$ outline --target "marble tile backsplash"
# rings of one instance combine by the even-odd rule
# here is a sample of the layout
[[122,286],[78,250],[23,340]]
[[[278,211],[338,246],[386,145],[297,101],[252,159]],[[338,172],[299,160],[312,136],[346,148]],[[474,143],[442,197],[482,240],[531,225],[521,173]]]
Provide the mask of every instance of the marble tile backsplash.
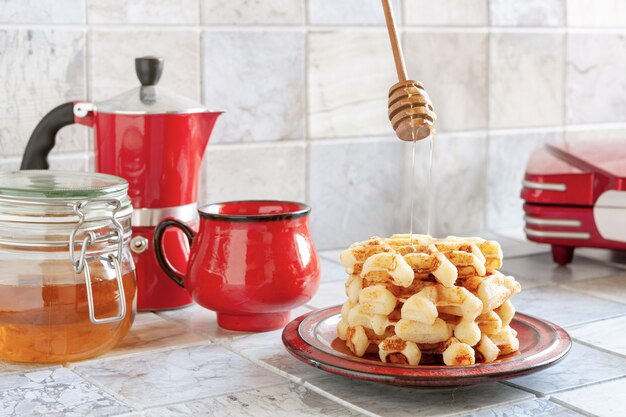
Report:
[[486,31],[481,33],[467,32],[426,33],[407,31],[404,36],[404,49],[408,74],[418,74],[432,101],[438,117],[436,129],[440,132],[485,129],[488,121],[487,103],[488,97],[487,81],[488,51],[488,37]]
[[[165,57],[165,69],[160,86],[226,112],[217,124],[203,164],[200,194],[201,203],[243,198],[274,198],[302,200],[313,206],[311,222],[318,249],[336,249],[374,234],[409,230],[411,149],[395,139],[387,117],[387,93],[397,79],[379,0],[152,0],[59,0],[52,2],[0,0],[0,170],[18,169],[27,140],[39,120],[56,105],[72,100],[104,100],[137,86],[133,57],[152,54]],[[548,142],[602,137],[626,131],[626,7],[621,1],[547,0],[393,0],[409,77],[424,81],[438,115],[435,153],[432,232],[439,234],[461,233],[482,228],[514,228],[522,224],[520,182],[530,152]],[[85,126],[63,127],[50,158],[52,168],[93,170],[93,137]],[[427,173],[428,146],[418,145],[419,172],[414,181],[416,230],[424,231],[428,196]]]
[[[304,125],[302,121],[304,117],[305,79],[304,59],[305,35],[303,31],[278,31],[270,32],[261,31],[206,31],[202,35],[203,83],[203,100],[208,105],[228,110],[216,126],[213,136],[214,142],[242,142],[280,140],[304,140]],[[278,69],[280,76],[275,76]]]
[[516,128],[534,127],[559,126],[563,124],[564,102],[563,97],[564,35],[555,33],[538,34],[514,33],[492,33],[490,48],[489,86],[490,90],[489,105],[490,128]]
[[387,115],[387,97],[389,88],[397,81],[388,39],[386,33],[381,31],[324,31],[308,33],[307,65],[308,75],[308,136],[312,138],[357,137],[388,134],[393,134]]

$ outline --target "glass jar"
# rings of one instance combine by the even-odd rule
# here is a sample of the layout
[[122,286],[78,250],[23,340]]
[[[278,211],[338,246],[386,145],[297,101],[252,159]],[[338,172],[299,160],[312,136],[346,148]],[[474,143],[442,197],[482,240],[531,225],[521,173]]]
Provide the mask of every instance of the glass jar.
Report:
[[55,363],[80,360],[96,356],[114,347],[130,329],[136,312],[136,285],[133,260],[129,250],[131,206],[127,193],[128,183],[119,177],[101,174],[34,170],[0,173],[0,359],[19,362]]

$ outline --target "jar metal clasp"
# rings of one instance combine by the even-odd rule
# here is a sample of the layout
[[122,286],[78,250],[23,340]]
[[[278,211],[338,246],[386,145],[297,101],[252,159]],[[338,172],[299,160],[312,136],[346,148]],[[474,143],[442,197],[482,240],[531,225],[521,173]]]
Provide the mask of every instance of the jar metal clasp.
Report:
[[[116,217],[116,215],[121,207],[121,202],[116,199],[93,199],[89,200],[79,201],[73,204],[73,211],[77,215],[79,220],[76,226],[71,232],[69,240],[69,251],[75,273],[79,274],[84,273],[90,320],[93,324],[102,324],[119,322],[125,318],[127,308],[120,263],[123,253],[124,228]],[[82,210],[88,205],[95,203],[106,203],[112,205],[113,209],[111,215],[111,220],[115,228],[115,236],[109,241],[117,243],[117,252],[106,255],[102,255],[101,259],[105,260],[110,268],[114,269],[120,296],[117,315],[112,317],[98,318],[95,315],[95,309],[93,297],[93,292],[89,267],[86,261],[86,255],[88,247],[96,243],[97,237],[93,231],[87,231],[86,235],[82,241],[80,254],[77,257],[75,253],[76,236],[85,221],[85,214]]]

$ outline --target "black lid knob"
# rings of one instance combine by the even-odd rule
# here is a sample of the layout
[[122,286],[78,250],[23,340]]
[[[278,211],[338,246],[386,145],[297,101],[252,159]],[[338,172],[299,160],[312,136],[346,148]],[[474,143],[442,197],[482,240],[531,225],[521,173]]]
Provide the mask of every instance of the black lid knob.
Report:
[[141,57],[135,58],[135,67],[136,73],[142,86],[149,86],[156,85],[160,79],[162,73],[164,62],[163,58],[150,56]]

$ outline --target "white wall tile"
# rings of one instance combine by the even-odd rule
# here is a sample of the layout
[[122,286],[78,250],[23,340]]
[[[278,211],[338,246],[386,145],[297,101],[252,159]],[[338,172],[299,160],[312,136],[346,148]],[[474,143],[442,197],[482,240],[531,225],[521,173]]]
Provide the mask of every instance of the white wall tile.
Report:
[[[93,167],[90,167],[88,154],[84,153],[80,153],[64,154],[58,151],[52,151],[48,159],[50,169],[55,170],[78,171],[84,172],[93,171]],[[15,156],[7,158],[0,158],[0,171],[14,171],[20,169],[21,160],[21,156]]]
[[135,0],[131,1],[123,0],[86,0],[87,12],[87,22],[98,24],[184,24],[191,25],[198,23],[198,0]]
[[50,169],[55,170],[78,171],[84,172],[88,171],[88,158],[87,154],[78,154],[66,155],[60,154],[62,155],[52,155],[49,159]]
[[257,25],[261,24],[274,25],[292,25],[303,24],[305,19],[305,0],[230,0],[226,2],[221,0],[200,0],[201,6],[201,20],[203,25]]
[[203,165],[203,175],[200,190],[200,203],[210,203],[224,201],[250,199],[276,199],[300,201],[305,201],[305,171],[306,167],[305,146],[304,142],[295,142],[279,146],[265,145],[248,145],[208,146]]
[[[78,100],[85,97],[85,34],[78,30],[36,30],[0,30],[0,79],[3,86],[0,101],[0,156],[21,155],[34,128],[44,115],[58,105],[71,100]],[[54,152],[87,150],[85,129],[81,127],[67,127],[58,134]]]
[[544,144],[557,142],[562,139],[562,133],[528,133],[524,134],[492,134],[489,138],[487,197],[487,228],[493,230],[522,226],[524,222],[523,201],[520,196],[525,170],[530,156],[533,151],[541,148]]
[[412,170],[413,144],[406,144],[404,148],[405,166],[403,196],[404,213],[402,231],[408,233],[410,224],[411,177],[414,175],[413,191],[414,205],[413,213],[414,217],[413,233],[428,233],[429,194],[431,199],[431,235],[444,236],[451,234],[462,234],[484,229],[486,190],[487,143],[485,134],[470,135],[461,137],[442,134],[435,136],[433,154],[432,185],[429,181],[428,175],[430,164],[430,145],[427,140],[417,141],[415,174]]
[[210,108],[222,108],[227,111],[222,117],[213,135],[216,142],[260,141],[294,139],[302,139],[304,134],[304,88],[305,84],[304,33],[299,31],[249,32],[214,32],[204,32],[202,42],[204,101]]
[[492,128],[527,127],[560,125],[563,121],[563,34],[494,33],[491,37],[489,78],[490,82],[490,124]]
[[0,0],[0,23],[34,23],[57,24],[79,24],[84,22],[84,0],[58,0],[52,1],[30,0]]
[[404,10],[404,21],[406,25],[433,26],[479,26],[486,25],[488,21],[488,10],[487,0],[439,0],[435,1],[429,0],[404,0],[403,8]]
[[19,170],[20,166],[20,161],[21,160],[16,157],[12,158],[6,158],[0,159],[0,172],[12,171]]
[[487,127],[487,33],[429,33],[407,32],[404,36],[404,53],[409,78],[417,79],[423,83],[432,101],[438,118],[435,124],[437,131],[464,130],[482,129]]
[[402,143],[394,137],[384,139],[355,141],[335,143],[315,142],[310,145],[308,174],[309,200],[312,207],[311,221],[312,229],[318,250],[346,247],[351,243],[363,240],[375,235],[387,236],[393,233],[398,233],[400,218],[399,214],[401,205]]
[[585,0],[566,0],[567,20],[568,26],[581,27],[622,27],[626,26],[626,3],[622,0],[595,0],[592,2]]
[[566,112],[567,122],[573,124],[622,121],[626,120],[626,36],[622,33],[609,34],[587,33],[572,33],[568,35],[567,50],[567,65]]
[[490,0],[489,4],[490,12],[490,21],[492,26],[562,26],[564,23],[564,4],[565,0],[526,0],[522,1],[500,0]]
[[[309,24],[316,25],[385,25],[385,21],[383,9],[380,1],[376,0],[308,0],[308,18]],[[397,25],[401,22],[402,16],[400,5],[400,0],[392,0],[392,7]]]
[[175,31],[150,29],[144,30],[117,30],[93,29],[88,34],[89,90],[91,98],[96,101],[103,101],[140,85],[135,72],[134,58],[153,54],[164,58],[164,69],[159,86],[191,99],[200,100],[199,87],[200,83],[199,64],[199,34],[194,31]]
[[308,128],[310,138],[386,135],[394,132],[387,117],[387,97],[389,88],[397,82],[395,67],[387,33],[382,31],[370,32],[319,32],[309,33],[308,42]]

